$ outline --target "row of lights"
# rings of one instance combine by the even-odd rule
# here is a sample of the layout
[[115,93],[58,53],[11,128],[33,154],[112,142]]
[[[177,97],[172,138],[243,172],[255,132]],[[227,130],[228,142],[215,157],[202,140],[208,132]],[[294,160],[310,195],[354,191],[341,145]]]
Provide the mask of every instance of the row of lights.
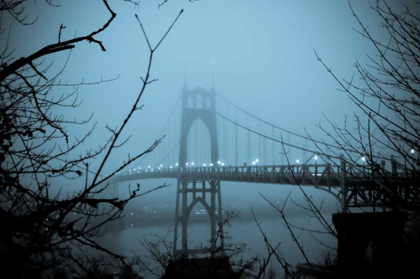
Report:
[[[220,166],[224,166],[225,164],[224,162],[218,161],[217,160],[217,164]],[[206,167],[208,165],[206,163],[203,163],[203,167]],[[209,165],[208,166],[212,167],[210,166],[215,166],[213,165],[215,164],[212,163],[208,164]],[[193,162],[191,162],[191,166],[193,166],[196,164]],[[189,164],[187,161],[186,166],[189,166]],[[178,164],[175,165],[178,166]]]
[[[218,161],[217,164],[221,166],[225,166],[225,163],[220,161]],[[146,170],[147,173],[147,170],[153,171],[155,169],[152,169],[150,165],[149,165]],[[192,164],[186,163],[186,166],[192,165],[190,166],[195,166],[195,163],[193,162],[190,163]],[[163,167],[162,163],[158,168],[160,171],[161,167],[162,169]],[[215,164],[211,163],[210,162],[209,166],[213,166]],[[205,163],[203,163],[203,166],[205,167],[208,165]],[[139,167],[137,171],[140,171],[141,169],[141,167]],[[180,164],[176,163],[176,167],[180,166],[178,165]],[[133,172],[137,170],[134,167]],[[170,166],[170,169],[174,168],[172,167],[174,166]],[[129,172],[133,171],[130,168]],[[121,173],[120,171],[119,174]]]
[[[258,165],[259,161],[259,159],[254,159],[256,160],[252,161],[252,165]],[[225,163],[220,161],[217,161],[217,164],[221,166],[225,166]],[[194,166],[195,166],[195,163],[193,162],[192,161],[190,165],[187,161],[186,166],[188,167],[189,165]],[[153,168],[152,170],[150,165],[149,164],[148,169],[151,171],[153,171]],[[211,163],[208,166],[212,167],[215,164]],[[161,163],[160,167],[158,167],[159,171],[163,166]],[[203,167],[205,167],[208,165],[205,163],[203,163]],[[176,167],[180,166],[178,165],[180,164],[176,163]],[[139,167],[138,170],[139,172],[141,169],[141,167]],[[315,160],[317,160],[317,156],[315,156]],[[170,169],[174,168],[172,167],[174,166],[170,166]],[[299,161],[300,160],[296,160],[297,164]],[[136,171],[136,168],[134,168],[133,171]],[[128,171],[131,172],[131,170]],[[147,173],[147,170],[146,171]]]
[[[259,159],[254,159],[256,160],[252,161],[252,165],[258,165]],[[216,163],[221,166],[224,166],[225,164],[223,162],[219,161]],[[364,163],[366,160],[366,159],[363,155],[361,158],[361,159]],[[416,152],[414,151],[416,150],[412,149],[410,150],[411,154],[414,154]],[[153,171],[153,168],[152,170],[150,164],[148,167],[149,170]],[[318,160],[318,156],[314,156],[314,160]],[[163,166],[161,163],[160,167],[158,167],[159,171]],[[191,166],[193,166],[196,164],[193,162],[191,162]],[[205,163],[203,163],[203,167],[205,167],[208,165]],[[299,159],[297,159],[296,162],[297,165],[299,163]],[[209,164],[210,167],[213,166],[213,162]],[[187,168],[189,165],[188,161],[186,164]],[[176,167],[180,166],[178,165],[180,164],[176,163]],[[141,169],[141,167],[139,167],[138,170],[139,172]],[[170,169],[174,168],[172,167],[174,166],[170,166]],[[136,171],[136,168],[134,168],[133,171]],[[131,170],[128,171],[131,172]],[[120,171],[119,174],[121,173]],[[146,171],[147,173],[147,170]]]

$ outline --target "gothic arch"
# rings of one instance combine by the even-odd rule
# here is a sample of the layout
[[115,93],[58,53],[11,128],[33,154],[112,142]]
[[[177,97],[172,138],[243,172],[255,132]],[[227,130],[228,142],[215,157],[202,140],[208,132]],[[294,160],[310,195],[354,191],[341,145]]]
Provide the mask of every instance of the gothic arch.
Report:
[[211,211],[210,207],[204,199],[204,198],[200,196],[201,197],[196,197],[192,203],[188,206],[187,213],[187,219],[188,219],[191,213],[193,208],[199,203],[200,203],[204,206],[208,213],[209,219],[210,217],[209,215]]
[[200,164],[210,162],[211,158],[211,146],[212,140],[210,131],[209,127],[205,121],[201,117],[197,117],[194,121],[191,121],[191,125],[187,128],[187,133],[186,138],[187,142],[186,149],[186,156],[187,162],[193,162]]

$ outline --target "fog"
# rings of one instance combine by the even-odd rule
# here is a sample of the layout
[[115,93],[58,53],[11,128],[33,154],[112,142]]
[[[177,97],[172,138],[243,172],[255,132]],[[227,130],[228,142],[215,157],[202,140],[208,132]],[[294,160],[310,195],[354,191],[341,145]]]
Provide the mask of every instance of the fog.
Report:
[[[179,108],[167,122],[183,91],[200,87],[209,92],[213,86],[216,93],[246,111],[290,131],[306,134],[305,129],[314,138],[330,140],[316,125],[328,127],[328,120],[342,124],[348,115],[348,127],[353,127],[353,114],[362,114],[345,93],[338,90],[339,85],[316,58],[315,50],[339,79],[350,80],[357,71],[353,66],[357,59],[362,65],[370,63],[367,54],[374,53],[374,46],[355,31],[360,29],[347,1],[292,1],[220,0],[180,1],[170,0],[159,7],[160,1],[142,1],[139,6],[123,1],[110,1],[110,5],[117,15],[115,21],[96,38],[102,42],[106,50],[102,52],[97,44],[84,42],[71,51],[71,55],[66,65],[68,52],[56,54],[46,58],[45,64],[54,63],[45,75],[52,75],[65,66],[60,82],[73,84],[113,79],[108,82],[78,87],[79,99],[83,101],[78,108],[54,111],[71,119],[83,120],[93,116],[87,125],[70,125],[66,128],[72,137],[85,135],[96,123],[95,131],[73,155],[75,157],[87,150],[103,145],[110,134],[106,126],[114,128],[121,126],[139,93],[142,85],[141,79],[146,73],[149,54],[148,47],[135,14],[140,18],[152,46],[157,44],[182,9],[183,13],[154,55],[151,78],[157,80],[148,86],[140,102],[144,107],[135,113],[124,130],[120,143],[130,136],[128,141],[113,152],[100,175],[109,175],[129,158],[144,151],[163,135],[162,144],[152,154],[133,163],[126,170],[141,167],[145,169],[150,165],[157,168],[162,159],[179,141],[181,117]],[[60,24],[66,25],[60,36],[67,39],[97,30],[109,19],[109,13],[100,1],[56,1],[61,7],[54,7],[38,0],[27,8],[32,19],[38,18],[33,26],[22,26],[8,18],[2,19],[2,26],[10,26],[9,47],[15,48],[14,57],[27,56],[46,45],[57,41]],[[265,164],[280,164],[282,148],[277,142],[273,153],[271,141],[264,143],[252,134],[251,154],[247,154],[246,131],[239,129],[238,161],[235,154],[234,126],[217,119],[219,153],[226,165],[242,165],[258,158]],[[238,202],[247,207],[262,199],[259,193],[276,201],[282,201],[291,190],[293,199],[303,202],[303,196],[299,189],[291,186],[222,182],[222,199],[228,203]],[[175,205],[176,179],[151,179],[139,181],[143,192],[165,183],[171,185],[142,197],[136,203],[148,206],[167,203]],[[380,41],[385,33],[380,27],[380,20],[370,8],[376,1],[353,0],[350,4],[357,15]],[[200,163],[211,162],[207,130],[199,133],[200,142],[193,137],[202,126],[192,127],[188,143],[192,155],[186,161]],[[318,203],[325,199],[325,208],[330,213],[337,210],[336,201],[330,194],[306,187],[307,193]],[[60,179],[53,187],[53,192],[63,187],[63,194],[83,188],[83,181]],[[235,110],[219,100],[217,110],[236,120]],[[165,167],[174,166],[178,161],[180,149],[176,149],[163,163]],[[128,197],[128,184],[136,184],[132,181],[120,183],[119,197]],[[240,114],[238,122],[258,130],[258,122],[252,119],[247,125],[245,116]],[[300,150],[292,150],[289,158],[292,162],[305,156]],[[91,161],[90,170],[95,172],[103,158],[99,156]],[[56,87],[53,93],[71,92],[74,88]],[[292,139],[293,143],[304,146],[304,140]],[[270,136],[271,128],[262,126],[263,132]],[[390,5],[400,10],[399,4],[393,1]],[[277,131],[276,138],[288,136]],[[260,154],[261,147],[266,149],[265,155]]]

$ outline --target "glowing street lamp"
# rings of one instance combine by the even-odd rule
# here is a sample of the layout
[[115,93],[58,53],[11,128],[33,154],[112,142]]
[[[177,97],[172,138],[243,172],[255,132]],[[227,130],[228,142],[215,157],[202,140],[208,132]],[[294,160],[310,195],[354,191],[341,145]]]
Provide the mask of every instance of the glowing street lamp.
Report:
[[415,152],[414,148],[413,150],[412,148],[410,152],[412,153],[410,154],[412,154],[416,153]]
[[217,161],[217,165],[218,163],[220,166],[221,162],[222,161]]
[[210,166],[213,166],[213,163],[210,163]]
[[191,165],[194,166],[194,162],[192,162]]
[[296,164],[300,163],[299,162],[298,158],[296,161]]
[[176,166],[178,166],[178,163],[176,163]]
[[361,159],[362,161],[362,168],[364,172],[365,169],[365,163],[366,159],[363,155]]
[[204,162],[203,164],[204,168],[206,165]]
[[222,167],[223,166],[226,164],[222,163]]

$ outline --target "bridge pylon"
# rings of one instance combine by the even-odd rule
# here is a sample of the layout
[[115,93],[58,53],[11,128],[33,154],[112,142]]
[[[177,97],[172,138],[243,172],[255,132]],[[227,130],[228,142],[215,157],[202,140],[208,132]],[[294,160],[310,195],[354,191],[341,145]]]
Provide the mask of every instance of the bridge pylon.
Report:
[[[209,92],[200,87],[189,91],[186,86],[184,86],[182,98],[182,114],[180,140],[180,144],[179,163],[180,173],[178,177],[175,216],[174,241],[174,252],[188,257],[189,254],[197,254],[206,253],[206,250],[200,249],[188,249],[188,219],[194,207],[197,203],[201,203],[206,210],[210,220],[210,249],[216,248],[216,246],[223,247],[223,228],[217,226],[222,224],[222,210],[220,181],[196,180],[187,179],[182,173],[182,170],[187,167],[188,149],[188,135],[193,124],[199,119],[201,119],[209,133],[210,137],[211,156],[211,165],[216,166],[219,159],[218,150],[217,133],[216,112],[216,94],[214,88]],[[181,224],[181,249],[177,248],[178,236],[178,225]]]

